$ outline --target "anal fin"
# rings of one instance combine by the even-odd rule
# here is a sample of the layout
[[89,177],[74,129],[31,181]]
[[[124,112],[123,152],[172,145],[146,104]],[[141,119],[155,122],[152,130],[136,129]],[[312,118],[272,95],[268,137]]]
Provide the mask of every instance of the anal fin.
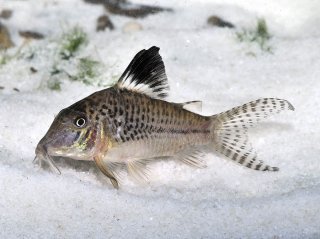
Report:
[[174,159],[176,159],[190,166],[198,168],[206,168],[207,166],[206,162],[202,159],[204,155],[204,154],[201,150],[196,147],[192,147],[192,148],[185,149],[179,152],[178,153],[178,154],[174,156]]

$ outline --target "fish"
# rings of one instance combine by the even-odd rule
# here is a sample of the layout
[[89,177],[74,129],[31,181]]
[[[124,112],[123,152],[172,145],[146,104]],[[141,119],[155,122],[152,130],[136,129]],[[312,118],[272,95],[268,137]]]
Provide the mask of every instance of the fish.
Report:
[[258,158],[248,139],[248,130],[262,120],[285,110],[294,110],[294,106],[286,100],[275,98],[261,98],[223,112],[209,116],[205,116],[195,113],[193,108],[201,108],[202,101],[193,101],[181,103],[170,102],[166,100],[169,92],[169,86],[164,64],[159,52],[159,47],[153,46],[148,49],[143,49],[136,54],[115,85],[109,88],[98,91],[60,111],[44,136],[39,142],[35,150],[36,160],[41,166],[47,165],[53,171],[61,173],[54,161],[54,157],[63,157],[78,160],[94,161],[96,165],[100,170],[111,182],[114,188],[119,189],[119,181],[118,170],[126,169],[129,175],[139,181],[148,180],[148,163],[166,159],[176,160],[197,168],[203,168],[207,166],[202,153],[209,149],[217,152],[224,157],[248,168],[260,171],[278,171],[280,168],[270,166]]

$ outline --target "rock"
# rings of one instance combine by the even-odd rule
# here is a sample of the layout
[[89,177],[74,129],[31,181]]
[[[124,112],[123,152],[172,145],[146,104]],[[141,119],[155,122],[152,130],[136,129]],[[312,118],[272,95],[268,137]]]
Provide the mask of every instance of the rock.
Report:
[[32,39],[39,40],[44,38],[44,35],[40,33],[32,31],[19,31],[19,35],[22,37],[29,39]]
[[114,26],[112,22],[108,16],[107,15],[104,15],[100,16],[97,20],[97,24],[96,31],[103,31],[107,28],[111,30],[115,29],[114,28]]
[[33,73],[37,73],[39,71],[33,67],[30,67],[30,72]]
[[129,22],[127,23],[123,26],[122,31],[125,33],[129,33],[133,32],[140,31],[143,29],[142,25],[136,22]]
[[3,9],[0,14],[0,18],[7,19],[9,19],[12,15],[12,10],[7,9]]
[[164,8],[156,6],[142,5],[138,4],[134,4],[124,1],[106,1],[104,5],[107,10],[111,13],[135,18],[142,18],[147,16],[151,14],[155,14],[164,11],[172,11],[172,9],[168,8]]
[[13,42],[12,41],[8,30],[5,26],[0,23],[0,49],[6,49],[14,46]]
[[172,11],[172,9],[155,6],[136,4],[131,3],[126,0],[84,0],[85,2],[93,4],[99,4],[104,5],[107,11],[113,14],[121,15],[136,18],[142,18],[147,16],[151,14],[155,14],[164,11]]
[[222,27],[234,28],[234,25],[232,23],[228,22],[217,16],[213,15],[214,16],[210,16],[207,21],[208,24],[213,26]]
[[112,2],[120,2],[124,3],[128,1],[126,0],[84,0],[84,2],[85,2],[93,4],[102,4],[102,5],[107,3],[111,1]]

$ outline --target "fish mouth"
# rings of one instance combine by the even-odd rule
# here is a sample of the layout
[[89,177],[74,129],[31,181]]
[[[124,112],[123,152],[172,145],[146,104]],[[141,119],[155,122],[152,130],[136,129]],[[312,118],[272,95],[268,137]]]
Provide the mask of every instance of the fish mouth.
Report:
[[58,174],[61,174],[61,172],[54,162],[52,158],[48,153],[47,147],[46,146],[39,143],[36,148],[35,153],[36,155],[33,161],[34,164],[37,164],[41,167],[39,168],[44,168],[44,163],[48,165],[50,170],[50,171],[54,172]]

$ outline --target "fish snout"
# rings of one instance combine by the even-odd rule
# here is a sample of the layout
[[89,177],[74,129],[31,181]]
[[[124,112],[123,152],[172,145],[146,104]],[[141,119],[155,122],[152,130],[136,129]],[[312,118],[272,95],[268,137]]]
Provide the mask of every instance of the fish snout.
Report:
[[37,158],[44,157],[47,153],[46,141],[46,137],[43,137],[39,142],[36,147],[35,152]]
[[44,153],[45,151],[43,146],[39,143],[36,148],[35,150],[35,154],[37,158],[40,158],[44,156],[45,154]]
[[62,149],[72,146],[75,140],[75,133],[67,131],[68,130],[49,130],[45,136],[40,140],[36,149],[36,155],[38,151],[40,155],[41,154],[48,154],[52,156],[54,156],[59,153]]

